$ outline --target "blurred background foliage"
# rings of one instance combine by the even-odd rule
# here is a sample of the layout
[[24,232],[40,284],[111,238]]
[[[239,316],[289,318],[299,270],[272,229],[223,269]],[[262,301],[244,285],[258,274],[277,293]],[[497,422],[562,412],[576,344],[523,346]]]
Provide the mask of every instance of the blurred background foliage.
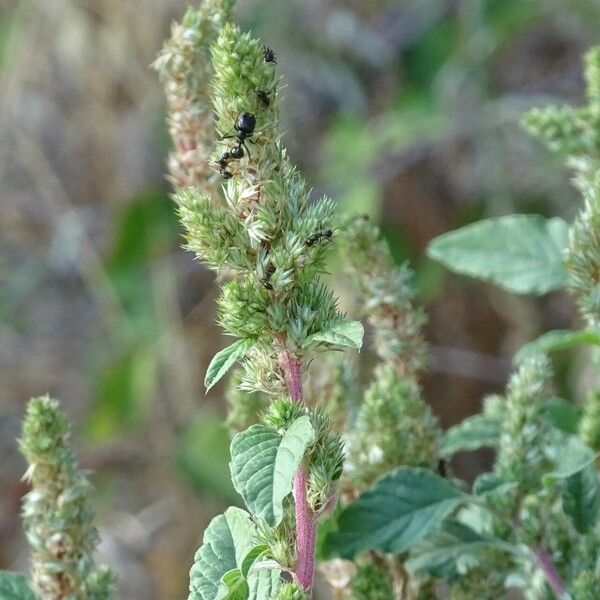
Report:
[[[186,3],[180,0],[19,0],[0,0],[0,375],[0,568],[24,568],[25,552],[18,516],[23,466],[14,444],[27,398],[47,392],[61,399],[73,421],[83,465],[96,470],[103,557],[121,573],[119,599],[172,600],[184,597],[189,566],[205,525],[224,504],[238,501],[230,484],[222,386],[205,396],[202,381],[208,360],[225,342],[215,324],[213,276],[180,248],[181,234],[164,177],[167,144],[162,90],[149,66],[169,32],[169,23],[183,15]],[[518,127],[521,114],[531,106],[582,101],[581,54],[600,37],[598,0],[278,0],[240,0],[236,19],[275,49],[285,81],[283,118],[288,149],[318,194],[331,194],[344,212],[367,212],[380,221],[398,263],[410,260],[416,271],[420,299],[427,309],[431,361],[424,392],[445,428],[478,409],[483,393],[499,390],[507,378],[514,350],[543,330],[574,326],[572,301],[560,292],[535,300],[513,297],[496,289],[446,273],[424,257],[424,248],[435,235],[483,217],[521,211],[572,218],[579,204],[564,169]],[[556,358],[559,392],[577,400],[587,378],[579,356],[567,353]],[[458,457],[453,468],[470,478],[488,465],[488,455]],[[343,281],[332,281],[343,298],[347,297]]]

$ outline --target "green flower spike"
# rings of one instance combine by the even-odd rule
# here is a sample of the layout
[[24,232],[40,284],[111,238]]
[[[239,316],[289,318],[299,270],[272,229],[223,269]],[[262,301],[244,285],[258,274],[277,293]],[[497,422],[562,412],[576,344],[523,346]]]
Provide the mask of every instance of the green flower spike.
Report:
[[31,552],[31,568],[33,585],[42,600],[107,600],[113,596],[114,575],[105,567],[95,567],[93,556],[98,540],[98,533],[92,523],[93,515],[90,505],[91,486],[84,471],[78,469],[73,452],[68,446],[69,425],[60,411],[58,402],[47,397],[37,397],[29,402],[20,441],[21,450],[29,464],[25,477],[31,483],[32,489],[23,499],[22,516]]

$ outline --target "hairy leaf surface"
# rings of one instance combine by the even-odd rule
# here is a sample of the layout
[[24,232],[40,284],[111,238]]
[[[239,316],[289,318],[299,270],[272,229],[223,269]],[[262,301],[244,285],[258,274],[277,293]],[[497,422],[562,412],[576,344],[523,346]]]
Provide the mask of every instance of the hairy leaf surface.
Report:
[[[269,600],[275,593],[279,584],[279,570],[251,570],[252,563],[261,554],[255,550],[257,530],[248,513],[236,507],[230,507],[225,513],[214,518],[205,531],[202,545],[196,553],[190,573],[190,593],[187,600]],[[257,590],[262,593],[269,589],[269,594],[256,595]]]
[[338,554],[345,558],[351,558],[361,551],[374,549],[390,553],[398,553],[406,550],[413,544],[437,528],[446,517],[459,505],[463,498],[462,493],[443,478],[426,469],[401,467],[379,479],[354,502],[343,510],[338,520],[338,530],[330,534],[326,540],[326,550],[329,555]]
[[292,490],[293,477],[301,462],[307,447],[314,441],[314,432],[308,416],[302,416],[292,423],[283,436],[273,429],[262,425],[254,425],[234,437],[231,444],[231,461],[230,465],[234,486],[243,498],[251,513],[256,517],[264,518],[269,525],[274,526],[280,523],[283,516],[283,500]]

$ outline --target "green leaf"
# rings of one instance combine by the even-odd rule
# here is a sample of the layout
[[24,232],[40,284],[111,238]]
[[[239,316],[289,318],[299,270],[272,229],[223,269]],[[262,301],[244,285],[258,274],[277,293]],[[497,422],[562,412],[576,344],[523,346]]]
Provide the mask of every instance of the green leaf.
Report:
[[172,202],[166,193],[157,190],[147,193],[124,204],[121,213],[115,216],[116,225],[115,234],[109,245],[110,251],[104,261],[104,268],[123,309],[123,319],[114,327],[115,341],[121,341],[125,335],[129,339],[142,342],[147,346],[161,337],[164,319],[160,316],[160,308],[156,301],[156,285],[165,285],[155,266],[178,245],[179,228]]
[[279,570],[260,570],[252,571],[248,577],[249,591],[249,595],[248,600],[271,600],[276,597],[279,588],[282,584],[282,581]]
[[568,478],[565,482],[565,486],[563,490],[562,503],[564,512],[570,517],[575,527],[579,533],[585,534],[592,530],[598,519],[600,507],[600,488],[598,474],[593,464],[588,466]]
[[478,562],[478,554],[490,548],[504,548],[505,544],[501,540],[488,536],[483,536],[468,526],[454,519],[447,519],[438,530],[433,532],[415,546],[411,551],[410,556],[406,563],[407,569],[414,573],[423,572],[449,580],[454,579],[459,573],[463,573]]
[[400,467],[379,479],[354,502],[344,509],[338,519],[338,530],[330,534],[326,540],[326,551],[329,556],[338,554],[345,558],[351,558],[360,552],[372,549],[390,553],[403,552],[438,527],[443,520],[458,506],[463,499],[462,493],[443,478],[428,470],[419,468]]
[[341,320],[335,322],[328,328],[311,335],[306,339],[305,346],[313,342],[318,342],[330,344],[334,346],[345,347],[356,349],[361,349],[364,332],[363,326],[359,321]]
[[231,444],[231,461],[230,465],[233,483],[253,515],[265,519],[270,526],[278,526],[283,516],[283,500],[292,490],[293,477],[301,462],[307,447],[314,441],[315,434],[308,416],[306,415],[295,420],[282,437],[275,429],[260,425],[254,425],[234,437]]
[[596,456],[592,450],[588,447],[575,435],[565,436],[566,443],[558,446],[554,448],[554,454],[555,466],[554,470],[544,475],[543,480],[545,483],[557,480],[569,478],[582,470],[594,462]]
[[117,225],[114,237],[110,245],[111,251],[105,262],[109,273],[124,270],[146,264],[159,252],[167,250],[176,246],[179,233],[179,226],[171,200],[164,191],[153,191],[127,202],[119,215],[115,218]]
[[542,403],[545,416],[552,425],[559,430],[569,434],[577,434],[582,414],[581,408],[567,401],[557,398],[553,398]]
[[[260,570],[250,572],[246,580],[243,574],[245,566],[252,562],[249,558],[255,550],[254,540],[257,536],[257,530],[249,514],[239,508],[229,507],[225,513],[214,518],[204,532],[203,544],[196,553],[190,573],[190,593],[187,600],[264,600],[271,598],[277,590],[279,583],[279,570]],[[266,595],[256,596],[257,590]]]
[[243,559],[253,547],[251,541],[256,532],[253,524],[248,514],[243,510],[231,507],[225,513],[214,518],[204,532],[203,543],[194,557],[194,564],[190,572],[190,591],[189,600],[221,600],[227,595],[227,588],[222,579],[227,573],[236,569],[242,564]]
[[473,482],[473,493],[479,496],[483,496],[489,493],[503,493],[512,489],[517,486],[516,482],[508,481],[494,473],[483,473]]
[[228,572],[223,576],[222,580],[227,589],[227,593],[222,600],[247,600],[249,596],[249,589],[248,582],[239,569],[235,569]]
[[94,404],[85,426],[87,439],[95,443],[103,442],[125,430],[130,431],[144,422],[147,416],[156,383],[158,367],[158,355],[153,345],[139,343],[122,352],[115,352],[108,363],[102,365],[97,374]]
[[0,571],[0,600],[37,600],[37,597],[30,588],[26,578],[23,574],[10,571]]
[[241,572],[244,577],[247,577],[249,572],[251,568],[258,559],[263,557],[269,554],[269,549],[268,545],[264,544],[259,544],[254,547],[245,557],[241,567]]
[[218,352],[211,361],[207,370],[204,383],[207,391],[224,376],[237,360],[241,359],[250,349],[254,343],[251,339],[240,339]]
[[475,450],[484,447],[496,447],[499,439],[500,423],[500,418],[480,414],[469,417],[446,431],[443,437],[441,448],[442,455],[448,457],[458,452]]
[[566,278],[566,271],[563,263],[562,252],[567,246],[568,236],[568,224],[560,218],[546,219],[537,215],[511,215],[503,217],[483,220],[435,238],[430,244],[427,251],[429,257],[440,262],[452,271],[494,283],[513,293],[541,295],[564,286]]
[[514,358],[515,363],[521,363],[534,355],[578,347],[584,345],[600,345],[600,333],[594,331],[582,330],[578,331],[566,330],[555,330],[546,333],[521,348],[516,354]]
[[204,494],[209,493],[218,499],[227,503],[239,504],[239,497],[232,484],[228,469],[230,458],[230,436],[222,420],[222,416],[215,411],[202,409],[192,419],[178,439],[175,457],[175,464],[178,469],[187,479],[193,487]]

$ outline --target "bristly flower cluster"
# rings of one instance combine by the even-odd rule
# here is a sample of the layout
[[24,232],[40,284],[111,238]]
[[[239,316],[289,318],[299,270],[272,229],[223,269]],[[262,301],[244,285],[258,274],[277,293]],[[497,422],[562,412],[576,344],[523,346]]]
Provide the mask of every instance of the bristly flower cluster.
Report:
[[589,182],[583,191],[585,206],[573,223],[570,230],[570,237],[566,260],[568,272],[568,284],[571,291],[576,298],[582,314],[590,326],[595,329],[600,329],[600,173],[594,180]]
[[209,185],[209,180],[215,178],[207,160],[213,148],[215,137],[209,105],[209,83],[212,72],[207,48],[215,39],[225,20],[232,11],[233,0],[205,0],[198,10],[189,8],[181,23],[172,24],[171,35],[153,66],[159,73],[166,92],[168,112],[168,127],[174,146],[168,161],[171,183],[178,188],[201,185]]
[[360,305],[373,331],[373,346],[382,363],[374,370],[374,380],[366,391],[356,417],[349,427],[349,474],[356,482],[369,483],[396,465],[432,466],[436,463],[441,432],[429,407],[422,399],[417,378],[426,361],[426,347],[422,332],[425,317],[421,309],[413,304],[414,292],[411,282],[412,274],[407,264],[397,268],[377,226],[369,222],[364,215],[347,220],[341,229],[340,244],[345,267],[355,285]]
[[399,465],[434,467],[437,461],[440,431],[436,420],[427,404],[423,401],[417,384],[410,379],[403,378],[389,363],[376,370],[374,381],[366,391],[355,422],[349,433],[350,462],[348,466],[350,478],[362,484],[370,484],[379,476]]
[[495,472],[504,480],[518,483],[521,493],[531,492],[530,486],[537,486],[547,467],[544,456],[544,438],[547,434],[546,421],[543,416],[542,400],[549,397],[549,386],[551,378],[551,366],[545,355],[529,359],[512,377],[508,385],[495,468]]
[[[373,372],[373,380],[364,393],[362,401],[346,423],[347,457],[343,490],[350,499],[382,475],[400,465],[433,468],[438,462],[441,431],[431,409],[422,399],[418,378],[426,362],[426,346],[422,332],[425,317],[423,311],[414,304],[414,291],[411,283],[412,273],[407,265],[396,265],[378,227],[370,223],[366,215],[347,219],[340,228],[339,241],[344,267],[355,287],[360,307],[372,330],[373,347],[380,360]],[[384,597],[390,587],[407,589],[425,599],[428,583],[421,578],[411,581],[401,567],[402,560],[390,556],[385,568],[367,560],[349,582],[355,597]]]
[[[575,172],[575,181],[584,198],[584,206],[570,228],[569,243],[566,253],[566,263],[569,289],[576,299],[581,313],[587,324],[594,331],[600,328],[600,46],[590,49],[585,58],[585,70],[587,105],[579,108],[565,107],[561,108],[553,107],[531,111],[524,120],[525,127],[533,134],[545,141],[550,149],[566,157],[567,163]],[[581,438],[594,449],[600,448],[600,403],[598,391],[588,393],[580,426]],[[600,364],[600,354],[596,351],[594,355],[596,364]]]
[[[261,43],[231,24],[225,24],[211,50],[213,69],[212,94],[218,141],[213,153],[213,164],[225,159],[228,178],[224,184],[224,199],[218,198],[208,189],[191,188],[179,191],[180,216],[187,233],[188,248],[194,251],[199,259],[216,271],[226,271],[235,277],[224,285],[218,302],[220,323],[228,333],[249,341],[252,345],[243,363],[245,370],[242,384],[246,389],[281,394],[284,388],[282,375],[278,366],[278,351],[285,347],[301,360],[322,345],[309,337],[342,319],[333,296],[320,282],[319,275],[323,272],[327,240],[319,237],[311,244],[311,236],[331,229],[334,206],[328,198],[310,203],[307,185],[291,164],[280,142],[278,128],[278,81],[273,64],[266,62]],[[240,142],[237,136],[238,119],[247,112],[255,118],[255,130]],[[234,159],[221,157],[238,147],[244,156]]]
[[374,337],[374,348],[381,360],[393,363],[397,371],[402,375],[415,378],[426,362],[426,348],[421,329],[426,320],[423,311],[413,304],[414,292],[411,282],[412,274],[408,266],[396,267],[388,247],[381,239],[379,228],[369,222],[365,215],[349,219],[342,228],[340,239],[340,246],[345,268],[358,289],[363,312],[373,329]]
[[575,181],[583,195],[585,204],[583,209],[575,220],[570,230],[570,241],[567,253],[568,286],[577,299],[583,315],[593,328],[600,326],[600,238],[598,233],[600,225],[600,108],[600,46],[589,51],[585,58],[586,68],[585,73],[588,104],[580,108],[564,107],[550,107],[531,111],[524,119],[524,125],[533,134],[540,138],[554,151],[566,157],[567,163],[575,172]]
[[31,400],[28,406],[20,443],[22,452],[29,464],[26,476],[33,489],[24,497],[22,515],[31,551],[31,568],[33,585],[42,600],[107,600],[112,597],[114,577],[106,567],[95,567],[93,556],[98,540],[98,535],[93,523],[93,512],[90,506],[91,487],[85,473],[78,468],[72,451],[67,444],[69,425],[59,409],[58,402],[47,397],[39,397]]
[[[186,232],[187,245],[206,266],[227,277],[217,302],[219,322],[227,334],[239,339],[212,358],[205,382],[209,389],[235,362],[241,363],[228,393],[231,429],[240,430],[258,420],[258,412],[264,412],[260,432],[271,430],[270,436],[285,436],[295,420],[305,424],[303,436],[310,428],[314,440],[304,446],[304,454],[293,474],[293,505],[287,497],[283,503],[283,518],[267,526],[259,518],[255,519],[270,552],[280,565],[293,571],[298,586],[282,587],[283,598],[311,592],[317,519],[331,508],[342,469],[343,458],[341,437],[332,431],[331,422],[323,410],[311,410],[303,402],[302,369],[319,351],[361,346],[362,325],[348,321],[337,307],[337,300],[321,281],[327,252],[333,233],[334,204],[327,197],[313,202],[304,180],[290,162],[281,143],[279,131],[279,85],[273,53],[248,34],[228,22],[225,13],[212,21],[219,29],[216,39],[206,50],[198,50],[193,56],[209,56],[213,66],[204,66],[201,73],[214,72],[209,84],[215,125],[214,145],[204,163],[215,173],[194,186],[184,186],[174,177],[179,215]],[[198,24],[196,38],[206,45],[205,25]],[[251,439],[252,427],[236,435],[236,441]],[[223,182],[220,190],[212,182],[219,175]],[[191,578],[199,577],[203,567],[197,566]],[[174,97],[186,90],[173,86]],[[176,100],[170,101],[171,124]],[[170,127],[177,147],[178,130]],[[199,583],[191,583],[192,598]]]
[[541,109],[534,109],[527,114],[523,122],[527,130],[533,135],[543,140],[551,150],[565,157],[569,166],[574,170],[576,176],[575,181],[579,188],[585,191],[589,182],[594,179],[600,166],[600,47],[595,47],[588,52],[585,58],[585,70],[587,105],[579,108],[568,106],[551,106]]

